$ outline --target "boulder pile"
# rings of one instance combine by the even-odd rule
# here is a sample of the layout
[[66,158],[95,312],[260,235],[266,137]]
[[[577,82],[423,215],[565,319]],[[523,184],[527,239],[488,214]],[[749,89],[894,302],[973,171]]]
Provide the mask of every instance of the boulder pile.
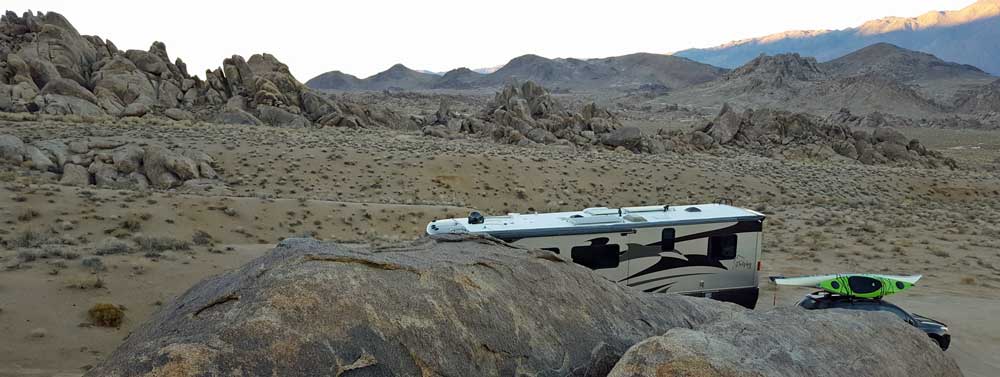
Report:
[[18,15],[8,11],[0,20],[0,111],[68,115],[134,117],[157,114],[176,120],[196,119],[213,122],[253,125],[265,124],[282,127],[331,126],[355,127],[386,126],[409,120],[385,109],[370,110],[361,106],[340,104],[307,88],[290,74],[288,67],[269,54],[255,54],[247,60],[237,54],[224,60],[221,68],[206,71],[204,79],[189,74],[182,59],[170,60],[163,42],[154,42],[148,51],[136,50],[121,51],[110,41],[99,37],[82,35],[61,15],[54,12]]
[[[793,311],[764,325],[742,327],[745,310],[736,305],[676,295],[659,295],[633,291],[600,277],[587,268],[564,261],[547,251],[519,249],[492,239],[451,237],[380,249],[360,248],[302,239],[283,240],[273,251],[237,269],[202,281],[162,309],[126,339],[122,345],[86,375],[90,376],[233,375],[469,376],[526,375],[557,376],[605,376],[614,369],[652,374],[626,363],[621,369],[615,366],[624,353],[639,354],[644,340],[683,330],[713,334],[718,342],[760,342],[758,350],[714,348],[706,356],[728,361],[750,352],[761,354],[774,351],[775,357],[761,356],[752,367],[770,371],[793,364],[797,371],[816,369],[824,375],[879,371],[882,376],[933,375],[958,375],[958,369],[924,334],[900,321],[875,321],[834,313],[812,318],[812,313]],[[852,348],[847,355],[863,354],[864,365],[833,363],[818,357],[834,350]],[[815,350],[788,350],[792,344],[819,348]],[[836,336],[811,334],[818,329]],[[809,356],[795,360],[796,352]],[[882,338],[872,342],[872,333]]]
[[194,150],[175,151],[161,146],[113,138],[95,138],[87,140],[63,140],[59,139],[43,140],[27,143],[12,135],[0,135],[0,162],[13,163],[43,172],[61,173],[59,182],[66,185],[77,186],[95,185],[104,187],[145,189],[151,187],[161,189],[168,189],[203,180],[210,180],[220,178],[214,167],[214,159],[206,153]]
[[[955,161],[925,148],[917,139],[909,139],[897,130],[887,127],[885,119],[876,114],[864,117],[857,117],[844,110],[825,119],[808,114],[769,109],[749,109],[739,112],[725,104],[715,119],[702,128],[687,135],[687,142],[696,149],[705,150],[722,147],[743,149],[767,156],[795,159],[810,159],[823,160],[840,159],[855,160],[865,164],[894,164],[927,167],[956,167]],[[878,126],[872,133],[862,130],[852,130],[852,126]]]
[[766,91],[777,89],[792,89],[797,83],[821,80],[827,76],[821,69],[816,59],[811,57],[803,57],[796,53],[785,54],[771,55],[762,54],[751,61],[725,75],[722,80],[745,82],[745,90],[749,92]]
[[444,138],[454,138],[466,134],[486,136],[498,142],[523,146],[540,145],[557,145],[582,148],[604,147],[613,149],[618,148],[635,152],[654,152],[662,150],[660,146],[651,144],[651,138],[643,136],[639,128],[623,126],[612,113],[594,103],[585,104],[579,111],[567,110],[551,96],[547,90],[531,81],[526,81],[520,84],[509,84],[499,91],[478,116],[464,116],[450,112],[444,103],[436,114],[435,121],[423,128],[424,134]]

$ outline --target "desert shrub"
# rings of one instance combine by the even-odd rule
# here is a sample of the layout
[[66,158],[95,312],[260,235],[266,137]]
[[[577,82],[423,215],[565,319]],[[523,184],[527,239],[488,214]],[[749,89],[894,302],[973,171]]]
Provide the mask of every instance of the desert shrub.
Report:
[[135,232],[139,231],[142,227],[142,222],[150,219],[152,215],[147,213],[139,214],[134,213],[129,215],[123,220],[119,223],[119,227],[130,232]]
[[50,235],[45,233],[29,229],[16,235],[10,242],[14,247],[27,248],[34,248],[48,242],[50,238]]
[[17,254],[17,259],[22,262],[26,263],[35,261],[38,257],[38,253],[34,250],[20,250]]
[[19,221],[24,222],[29,221],[41,215],[37,210],[30,208],[25,208],[18,211],[16,217]]
[[119,307],[111,304],[103,303],[97,303],[88,310],[88,315],[91,321],[95,325],[105,327],[119,327],[123,321],[125,315],[123,310]]
[[192,237],[192,240],[195,245],[207,245],[212,242],[213,238],[210,234],[202,230],[197,230]]
[[943,258],[947,258],[951,256],[950,255],[947,251],[936,249],[935,249],[930,252],[931,255]]
[[89,275],[73,278],[67,281],[66,286],[69,288],[84,290],[93,289],[99,289],[104,287],[104,283],[99,275]]
[[191,242],[167,237],[138,236],[133,238],[141,250],[157,252],[171,250],[189,250],[191,246]]
[[97,257],[90,257],[82,260],[81,265],[90,269],[94,271],[102,271],[106,269],[101,258]]
[[63,257],[65,251],[61,245],[53,244],[47,244],[43,245],[42,244],[40,258],[56,258]]
[[14,171],[8,170],[0,172],[0,182],[12,182],[16,179],[17,175]]
[[120,240],[116,238],[108,238],[104,240],[96,247],[95,252],[96,255],[108,255],[128,253],[129,251],[129,246],[127,242]]
[[960,281],[962,285],[973,285],[977,282],[976,281],[974,277],[966,276],[967,277],[962,277]]

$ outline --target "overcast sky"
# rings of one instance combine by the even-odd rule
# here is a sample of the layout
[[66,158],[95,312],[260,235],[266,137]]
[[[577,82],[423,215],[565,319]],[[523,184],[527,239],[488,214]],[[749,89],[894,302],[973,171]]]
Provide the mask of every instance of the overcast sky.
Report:
[[223,59],[235,53],[248,57],[254,53],[269,52],[291,67],[292,73],[302,82],[322,72],[336,69],[365,78],[398,62],[414,69],[444,71],[458,67],[480,68],[500,65],[517,56],[532,53],[548,57],[596,58],[639,52],[667,53],[691,47],[708,47],[729,41],[794,29],[838,29],[856,26],[867,20],[887,16],[915,16],[927,11],[960,9],[974,0],[861,0],[645,1],[619,0],[602,2],[585,0],[562,1],[526,0],[481,1],[469,0],[365,1],[329,1],[271,0],[267,1],[3,0],[3,6],[20,14],[27,9],[58,12],[66,16],[82,34],[96,35],[113,41],[120,49],[147,49],[154,40],[164,41],[172,58],[182,57],[191,72],[203,76],[204,69],[218,67]]

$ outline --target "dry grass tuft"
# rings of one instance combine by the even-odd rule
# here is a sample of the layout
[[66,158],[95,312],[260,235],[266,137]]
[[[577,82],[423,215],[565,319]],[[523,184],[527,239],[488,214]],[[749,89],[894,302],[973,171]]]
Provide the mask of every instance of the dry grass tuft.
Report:
[[147,251],[160,252],[170,250],[189,250],[191,247],[191,242],[167,237],[138,236],[133,238],[140,249]]
[[88,315],[91,321],[95,325],[105,327],[119,327],[123,321],[125,315],[123,310],[119,307],[111,304],[103,303],[96,304],[88,310]]

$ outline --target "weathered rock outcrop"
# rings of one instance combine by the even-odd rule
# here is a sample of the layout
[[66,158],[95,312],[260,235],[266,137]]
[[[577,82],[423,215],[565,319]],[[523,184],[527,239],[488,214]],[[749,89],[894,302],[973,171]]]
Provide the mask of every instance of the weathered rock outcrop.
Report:
[[174,151],[158,145],[139,146],[146,141],[128,141],[115,138],[98,138],[68,141],[59,139],[43,140],[27,143],[14,135],[0,135],[0,163],[4,162],[22,165],[38,170],[61,173],[60,182],[65,185],[84,186],[94,184],[98,186],[144,188],[152,184],[155,188],[166,189],[182,186],[186,181],[219,178],[213,158],[204,152],[194,150]]
[[954,103],[954,107],[959,110],[973,113],[988,114],[993,114],[1000,113],[1000,80],[996,80],[990,84],[966,90],[957,94]]
[[[818,160],[843,159],[855,160],[867,164],[896,164],[927,167],[956,167],[954,160],[945,157],[934,151],[926,149],[918,140],[905,137],[902,133],[887,127],[888,123],[878,114],[866,117],[855,117],[845,110],[825,119],[808,114],[769,109],[749,109],[739,112],[725,104],[718,116],[711,122],[690,136],[688,140],[696,149],[705,150],[721,147],[738,148],[767,156],[797,159],[813,159]],[[860,125],[878,127],[873,134],[863,131],[854,131],[851,127]],[[707,140],[700,135],[708,135],[712,140]]]
[[92,376],[152,376],[164,371],[184,371],[184,375],[261,375],[310,376],[318,374],[372,376],[448,375],[453,376],[504,375],[605,376],[623,351],[634,343],[667,330],[715,320],[720,314],[738,310],[735,306],[679,296],[658,296],[628,291],[578,265],[563,262],[544,251],[527,251],[484,239],[459,242],[420,241],[407,247],[378,250],[360,250],[309,240],[295,239],[283,241],[275,250],[237,270],[203,281],[155,315],[147,325],[132,333],[122,346],[88,374]]
[[[156,313],[148,323],[132,333],[118,349],[86,375],[91,376],[152,376],[177,374],[196,376],[251,375],[311,376],[319,374],[365,376],[492,376],[496,375],[605,376],[614,368],[619,375],[649,375],[646,361],[672,366],[673,355],[695,354],[677,368],[703,367],[707,375],[722,375],[730,365],[746,369],[746,376],[780,370],[779,375],[922,375],[951,376],[958,370],[922,333],[895,319],[788,310],[759,314],[734,305],[703,299],[632,291],[544,251],[519,249],[487,238],[454,238],[437,240],[424,239],[409,245],[372,250],[301,239],[284,240],[272,252],[228,273],[206,279]],[[656,346],[673,342],[683,345],[674,353],[658,355]],[[845,355],[857,356],[863,363],[836,363]],[[620,355],[632,346],[626,358],[619,363]]]
[[738,312],[728,319],[692,329],[675,328],[662,335],[645,340],[629,349],[610,373],[609,377],[672,376],[742,377],[845,376],[916,376],[941,377],[962,375],[954,360],[947,356],[923,333],[887,313],[860,313],[834,310],[806,312],[798,308],[780,308],[764,312],[752,311]]
[[[270,54],[255,54],[247,60],[237,54],[224,60],[221,68],[205,72],[205,80],[190,75],[181,58],[171,62],[164,43],[155,41],[147,51],[137,50],[120,51],[112,42],[95,36],[81,36],[63,16],[53,12],[19,15],[8,11],[0,21],[0,111],[38,112],[59,115],[140,117],[150,114],[163,115],[175,120],[196,119],[213,122],[255,125],[266,124],[280,127],[337,126],[370,127],[375,126],[408,127],[408,119],[383,108],[372,110],[365,106],[340,104],[307,88],[293,77],[287,67]],[[238,97],[243,105],[236,109],[224,105]]]
[[435,115],[435,121],[423,128],[424,134],[444,138],[454,138],[461,134],[471,134],[489,137],[498,142],[526,146],[541,144],[549,144],[590,148],[599,147],[622,148],[635,152],[654,152],[663,148],[651,147],[651,138],[643,136],[638,128],[623,127],[613,114],[594,103],[587,104],[578,112],[567,110],[552,97],[546,89],[530,81],[519,84],[509,84],[495,94],[494,98],[478,116],[465,116],[450,112],[444,104]]
[[724,76],[728,79],[739,77],[753,77],[773,86],[783,86],[789,79],[805,81],[823,78],[825,75],[820,68],[816,59],[811,57],[803,57],[795,53],[786,54],[770,55],[763,54]]

